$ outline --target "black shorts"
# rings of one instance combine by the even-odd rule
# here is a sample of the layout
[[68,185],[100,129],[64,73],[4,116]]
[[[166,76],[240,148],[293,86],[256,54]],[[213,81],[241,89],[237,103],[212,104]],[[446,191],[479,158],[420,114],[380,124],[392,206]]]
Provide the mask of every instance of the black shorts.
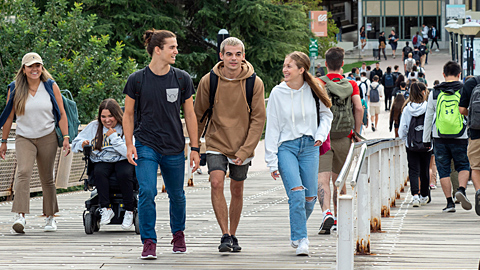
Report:
[[232,180],[241,181],[245,180],[247,177],[248,170],[250,163],[242,165],[237,165],[229,163],[228,159],[225,155],[221,154],[215,154],[207,153],[207,165],[209,175],[213,171],[220,170],[226,173],[227,165],[230,172],[230,177]]

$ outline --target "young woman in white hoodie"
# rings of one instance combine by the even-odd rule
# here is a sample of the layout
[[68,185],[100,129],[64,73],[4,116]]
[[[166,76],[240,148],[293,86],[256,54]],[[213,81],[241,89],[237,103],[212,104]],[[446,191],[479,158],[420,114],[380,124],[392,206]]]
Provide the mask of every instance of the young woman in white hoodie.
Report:
[[[426,88],[425,84],[416,82],[411,84],[409,97],[405,103],[401,117],[398,133],[400,138],[405,141],[406,147],[410,184],[411,185],[412,203],[413,207],[418,207],[421,205],[426,205],[428,201],[429,187],[429,171],[431,152],[426,149],[418,149],[418,144],[416,145],[412,135],[410,142],[408,141],[409,133],[413,131],[410,128],[411,123],[413,117],[420,117],[425,114],[427,107],[428,90]],[[416,125],[415,129],[423,130],[423,124],[419,125]],[[419,180],[421,184],[420,191],[419,188]],[[422,143],[421,136],[419,144]]]
[[100,104],[98,114],[98,119],[91,122],[78,135],[72,143],[72,148],[73,152],[81,152],[86,145],[93,145],[93,150],[90,156],[90,160],[95,164],[93,173],[95,178],[95,184],[98,192],[101,217],[100,224],[105,225],[109,223],[114,216],[113,210],[109,207],[110,203],[109,196],[109,179],[112,174],[116,174],[117,179],[122,192],[125,212],[122,228],[126,230],[130,229],[133,224],[133,212],[134,208],[133,187],[133,182],[135,170],[133,165],[129,163],[126,156],[127,150],[123,134],[122,121],[123,113],[118,103],[113,99],[106,99]]
[[[289,201],[290,223],[291,234],[290,238],[291,246],[296,248],[296,255],[308,255],[307,221],[313,210],[317,197],[317,176],[319,157],[319,148],[326,139],[330,131],[333,115],[330,110],[331,102],[326,91],[314,78],[308,71],[310,67],[309,57],[304,53],[296,51],[286,56],[283,67],[284,82],[274,87],[270,95],[267,107],[267,119],[265,141],[265,159],[270,170],[272,177],[276,180],[280,173]],[[315,100],[314,95],[318,96],[318,108]]]

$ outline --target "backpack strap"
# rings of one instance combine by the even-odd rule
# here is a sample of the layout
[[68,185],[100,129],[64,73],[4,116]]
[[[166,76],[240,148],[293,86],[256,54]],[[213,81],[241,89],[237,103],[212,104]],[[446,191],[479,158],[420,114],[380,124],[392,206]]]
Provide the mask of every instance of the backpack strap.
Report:
[[315,101],[316,107],[317,123],[317,127],[319,126],[320,120],[319,109],[320,111],[320,103],[319,98],[313,90],[312,88],[311,91]]
[[135,91],[135,101],[134,110],[136,114],[136,126],[138,126],[140,122],[141,116],[139,104],[141,91],[143,87],[143,83],[145,76],[146,72],[146,68],[144,68],[134,73],[133,76]]
[[246,79],[246,97],[249,108],[249,111],[251,115],[251,113],[252,107],[251,107],[253,95],[253,91],[256,78],[256,73],[254,72],[250,77]]
[[171,67],[175,76],[177,83],[178,84],[182,94],[183,97],[183,95],[186,90],[186,84],[187,76],[186,72],[180,69],[173,67]]
[[480,84],[480,74],[479,76],[475,76],[474,78],[476,82],[477,85]]
[[210,72],[209,77],[210,81],[209,94],[209,108],[205,111],[200,120],[200,124],[201,123],[206,119],[206,124],[203,133],[200,137],[204,137],[206,133],[212,114],[214,105],[215,97],[218,85],[218,77],[212,69]]

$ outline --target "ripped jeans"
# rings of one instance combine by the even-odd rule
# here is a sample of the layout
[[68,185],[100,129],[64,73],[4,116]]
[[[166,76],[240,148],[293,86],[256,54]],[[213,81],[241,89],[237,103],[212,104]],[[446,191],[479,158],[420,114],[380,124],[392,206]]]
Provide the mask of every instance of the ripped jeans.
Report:
[[290,217],[291,240],[294,241],[304,238],[308,238],[307,233],[307,221],[313,210],[317,197],[318,177],[317,177],[319,157],[319,147],[314,146],[314,139],[310,136],[303,136],[303,137],[288,141],[283,142],[278,149],[278,165],[280,174],[288,197]]

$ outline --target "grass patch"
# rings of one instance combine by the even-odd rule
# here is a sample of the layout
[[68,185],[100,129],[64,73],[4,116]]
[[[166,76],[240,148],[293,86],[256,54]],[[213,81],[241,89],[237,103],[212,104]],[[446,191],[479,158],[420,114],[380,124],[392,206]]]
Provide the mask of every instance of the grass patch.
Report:
[[358,62],[357,62],[349,64],[345,64],[343,67],[344,73],[348,74],[349,73],[350,73],[353,67],[361,68],[363,62],[365,62],[367,66],[371,66],[373,71],[374,67],[375,68],[374,64],[380,61],[360,61]]

